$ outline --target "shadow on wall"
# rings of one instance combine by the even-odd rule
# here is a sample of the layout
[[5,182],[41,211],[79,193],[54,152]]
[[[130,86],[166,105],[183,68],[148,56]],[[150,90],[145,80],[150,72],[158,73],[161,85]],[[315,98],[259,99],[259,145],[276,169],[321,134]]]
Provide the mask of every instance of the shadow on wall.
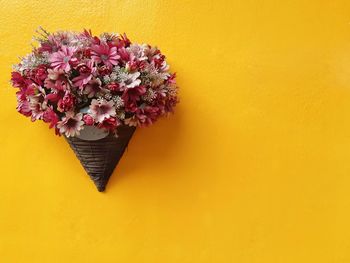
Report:
[[169,167],[173,164],[170,160],[174,160],[173,156],[175,155],[181,154],[178,150],[176,145],[178,145],[179,133],[181,130],[181,104],[178,104],[175,109],[175,113],[168,116],[169,117],[162,118],[152,125],[148,127],[137,128],[124,154],[124,155],[115,169],[110,179],[107,187],[107,191],[113,189],[117,185],[120,180],[126,180],[128,176],[142,176],[142,171],[147,168],[151,167],[155,167],[161,162],[163,165],[169,161]]

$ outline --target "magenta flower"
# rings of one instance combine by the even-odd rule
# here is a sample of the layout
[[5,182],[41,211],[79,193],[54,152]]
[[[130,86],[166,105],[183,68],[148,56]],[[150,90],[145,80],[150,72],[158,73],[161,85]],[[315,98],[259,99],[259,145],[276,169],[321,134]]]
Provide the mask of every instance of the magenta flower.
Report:
[[62,46],[60,51],[52,53],[49,58],[49,61],[54,69],[62,69],[66,72],[68,72],[71,68],[70,62],[72,62],[74,53],[76,49],[72,47]]
[[23,76],[19,73],[15,71],[13,72],[11,72],[11,81],[14,87],[21,88],[26,88],[30,83],[31,85],[31,81]]
[[25,116],[30,117],[32,113],[29,102],[27,99],[27,97],[24,90],[21,90],[16,93],[18,105],[16,110]]
[[79,135],[81,129],[82,131],[84,123],[82,120],[82,113],[75,114],[75,113],[71,111],[66,113],[66,116],[62,118],[62,120],[57,123],[57,129],[58,127],[60,134],[64,134],[68,137]]
[[17,90],[17,111],[33,120],[42,120],[48,124],[60,135],[73,136],[86,126],[91,126],[117,133],[117,127],[121,125],[142,126],[150,124],[160,117],[172,111],[178,102],[175,75],[170,72],[164,56],[158,48],[145,44],[132,44],[125,34],[103,33],[99,36],[92,35],[91,31],[85,30],[79,33],[71,32],[60,32],[50,33],[41,28],[40,33],[43,37],[30,54],[22,58],[20,62],[14,66],[14,70],[11,74],[11,82]]
[[112,116],[116,116],[116,111],[114,107],[114,103],[113,101],[99,100],[93,99],[90,106],[90,113],[93,118],[96,122],[102,122],[103,120]]
[[93,61],[91,60],[85,64],[83,63],[78,65],[76,69],[79,73],[79,76],[73,78],[74,86],[81,88],[82,86],[87,84],[91,79],[93,75],[92,75],[96,70],[97,69],[93,67]]
[[117,53],[117,48],[115,47],[109,47],[106,43],[102,43],[99,45],[95,45],[91,47],[91,58],[97,63],[102,63],[108,67],[111,67],[118,64],[118,60],[120,57]]
[[50,107],[44,112],[43,117],[44,122],[50,123],[49,129],[50,128],[54,127],[57,123],[59,119],[58,115],[56,114],[52,108],[53,107]]

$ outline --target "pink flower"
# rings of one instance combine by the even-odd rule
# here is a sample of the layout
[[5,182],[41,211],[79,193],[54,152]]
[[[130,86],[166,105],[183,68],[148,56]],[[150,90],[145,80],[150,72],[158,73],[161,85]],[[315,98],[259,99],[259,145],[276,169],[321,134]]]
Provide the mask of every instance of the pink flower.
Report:
[[91,51],[91,58],[97,63],[102,63],[108,67],[111,67],[118,64],[119,55],[117,53],[117,48],[115,47],[110,47],[105,43],[101,43],[100,45],[96,45],[92,46]]
[[51,89],[55,91],[62,90],[66,90],[66,89],[69,84],[68,78],[63,70],[56,70],[48,69],[48,73],[47,77],[44,82],[45,87],[49,89]]
[[94,118],[96,122],[101,122],[106,118],[108,118],[112,116],[116,116],[116,110],[115,110],[113,101],[99,100],[93,99],[90,106],[90,110],[89,108],[92,117]]
[[79,87],[81,88],[82,86],[87,84],[91,79],[93,75],[92,75],[96,70],[97,69],[93,67],[93,61],[91,60],[85,64],[83,63],[78,65],[76,69],[79,73],[79,76],[73,78],[74,86]]
[[67,137],[75,136],[80,134],[80,131],[83,127],[84,123],[82,120],[82,113],[75,114],[75,113],[71,111],[66,113],[66,116],[62,118],[62,120],[57,123],[57,129],[58,127],[60,133],[65,135]]
[[92,126],[94,124],[94,120],[91,115],[85,114],[83,117],[84,123],[89,126]]
[[144,69],[145,67],[145,62],[143,61],[130,61],[126,63],[125,68],[128,70],[126,71],[132,72],[138,70]]
[[105,129],[111,132],[115,130],[116,127],[120,124],[118,120],[116,120],[118,119],[114,117],[110,117],[105,119],[97,126],[100,128]]
[[66,72],[68,72],[71,68],[70,62],[75,62],[76,59],[73,59],[74,51],[75,53],[76,49],[72,47],[62,46],[60,51],[52,53],[49,58],[49,61],[54,69],[62,69]]
[[12,74],[11,81],[17,92],[17,110],[34,121],[39,119],[44,121],[60,135],[73,136],[86,126],[92,126],[114,131],[120,123],[137,126],[147,125],[153,122],[158,118],[172,111],[178,102],[175,75],[170,72],[164,56],[158,48],[145,44],[132,44],[126,35],[104,33],[99,37],[92,35],[91,31],[86,30],[80,33],[68,32],[49,33],[42,29],[42,38],[31,54],[25,57],[15,66],[15,70]]
[[29,102],[27,99],[26,95],[24,90],[21,90],[16,93],[18,105],[17,106],[17,111],[24,115],[25,116],[30,117],[32,113]]
[[33,96],[28,96],[29,104],[32,113],[31,117],[32,121],[42,119],[43,115],[47,108],[47,104],[42,93],[40,93]]
[[100,91],[101,91],[101,83],[100,79],[96,78],[89,81],[87,85],[85,87],[83,93],[88,95],[89,98],[96,96],[94,95]]
[[132,101],[127,101],[123,100],[125,107],[125,111],[132,113],[136,112],[138,108],[138,106],[136,102]]
[[140,125],[145,126],[152,124],[158,117],[159,115],[159,108],[157,107],[146,106],[138,109],[136,113],[136,116]]

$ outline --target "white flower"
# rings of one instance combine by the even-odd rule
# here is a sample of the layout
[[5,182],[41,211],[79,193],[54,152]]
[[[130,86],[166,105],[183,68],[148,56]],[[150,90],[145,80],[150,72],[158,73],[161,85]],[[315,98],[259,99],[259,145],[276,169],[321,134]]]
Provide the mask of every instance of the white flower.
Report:
[[115,104],[115,107],[118,109],[122,107],[123,105],[124,107],[124,102],[122,98],[119,96],[113,96],[113,98],[112,98]]
[[67,112],[65,117],[63,117],[63,119],[57,123],[57,129],[58,127],[60,134],[64,134],[68,137],[79,135],[81,130],[83,129],[84,121],[83,123],[82,118],[83,114],[81,113],[76,114],[76,116],[74,112]]
[[29,69],[30,70],[35,68],[42,64],[49,64],[48,57],[49,57],[49,53],[48,52],[44,52],[41,54],[32,54],[34,53],[29,54],[24,57],[21,58],[21,62],[18,64],[13,66],[14,69],[19,71],[22,72]]
[[119,78],[120,76],[120,86],[124,88],[124,89],[133,88],[140,85],[141,81],[141,80],[137,78],[140,76],[140,72],[131,73],[127,73],[123,72],[124,73],[120,73]]
[[113,101],[108,101],[101,99],[98,100],[94,99],[93,99],[90,106],[90,113],[96,122],[101,122],[106,118],[108,118],[112,116],[116,116],[116,112]]
[[161,85],[170,75],[169,73],[165,71],[161,71],[155,67],[156,66],[152,64],[148,64],[145,68],[145,78],[148,82],[149,80],[150,85],[154,87]]
[[145,44],[140,45],[138,44],[131,44],[127,49],[131,55],[135,57],[136,59],[140,61],[147,60],[148,58],[145,53],[146,49],[147,49],[147,45]]

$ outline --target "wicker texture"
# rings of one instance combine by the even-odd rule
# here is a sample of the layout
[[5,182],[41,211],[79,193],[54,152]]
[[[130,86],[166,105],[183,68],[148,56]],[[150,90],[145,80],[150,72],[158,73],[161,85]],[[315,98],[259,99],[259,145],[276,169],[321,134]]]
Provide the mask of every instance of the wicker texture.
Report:
[[73,137],[66,138],[67,142],[68,142],[83,166],[87,173],[93,181],[100,192],[104,191],[110,177],[123,154],[135,130],[135,127],[125,126],[120,126],[118,129],[118,138],[111,134],[102,139],[94,141],[88,141]]

